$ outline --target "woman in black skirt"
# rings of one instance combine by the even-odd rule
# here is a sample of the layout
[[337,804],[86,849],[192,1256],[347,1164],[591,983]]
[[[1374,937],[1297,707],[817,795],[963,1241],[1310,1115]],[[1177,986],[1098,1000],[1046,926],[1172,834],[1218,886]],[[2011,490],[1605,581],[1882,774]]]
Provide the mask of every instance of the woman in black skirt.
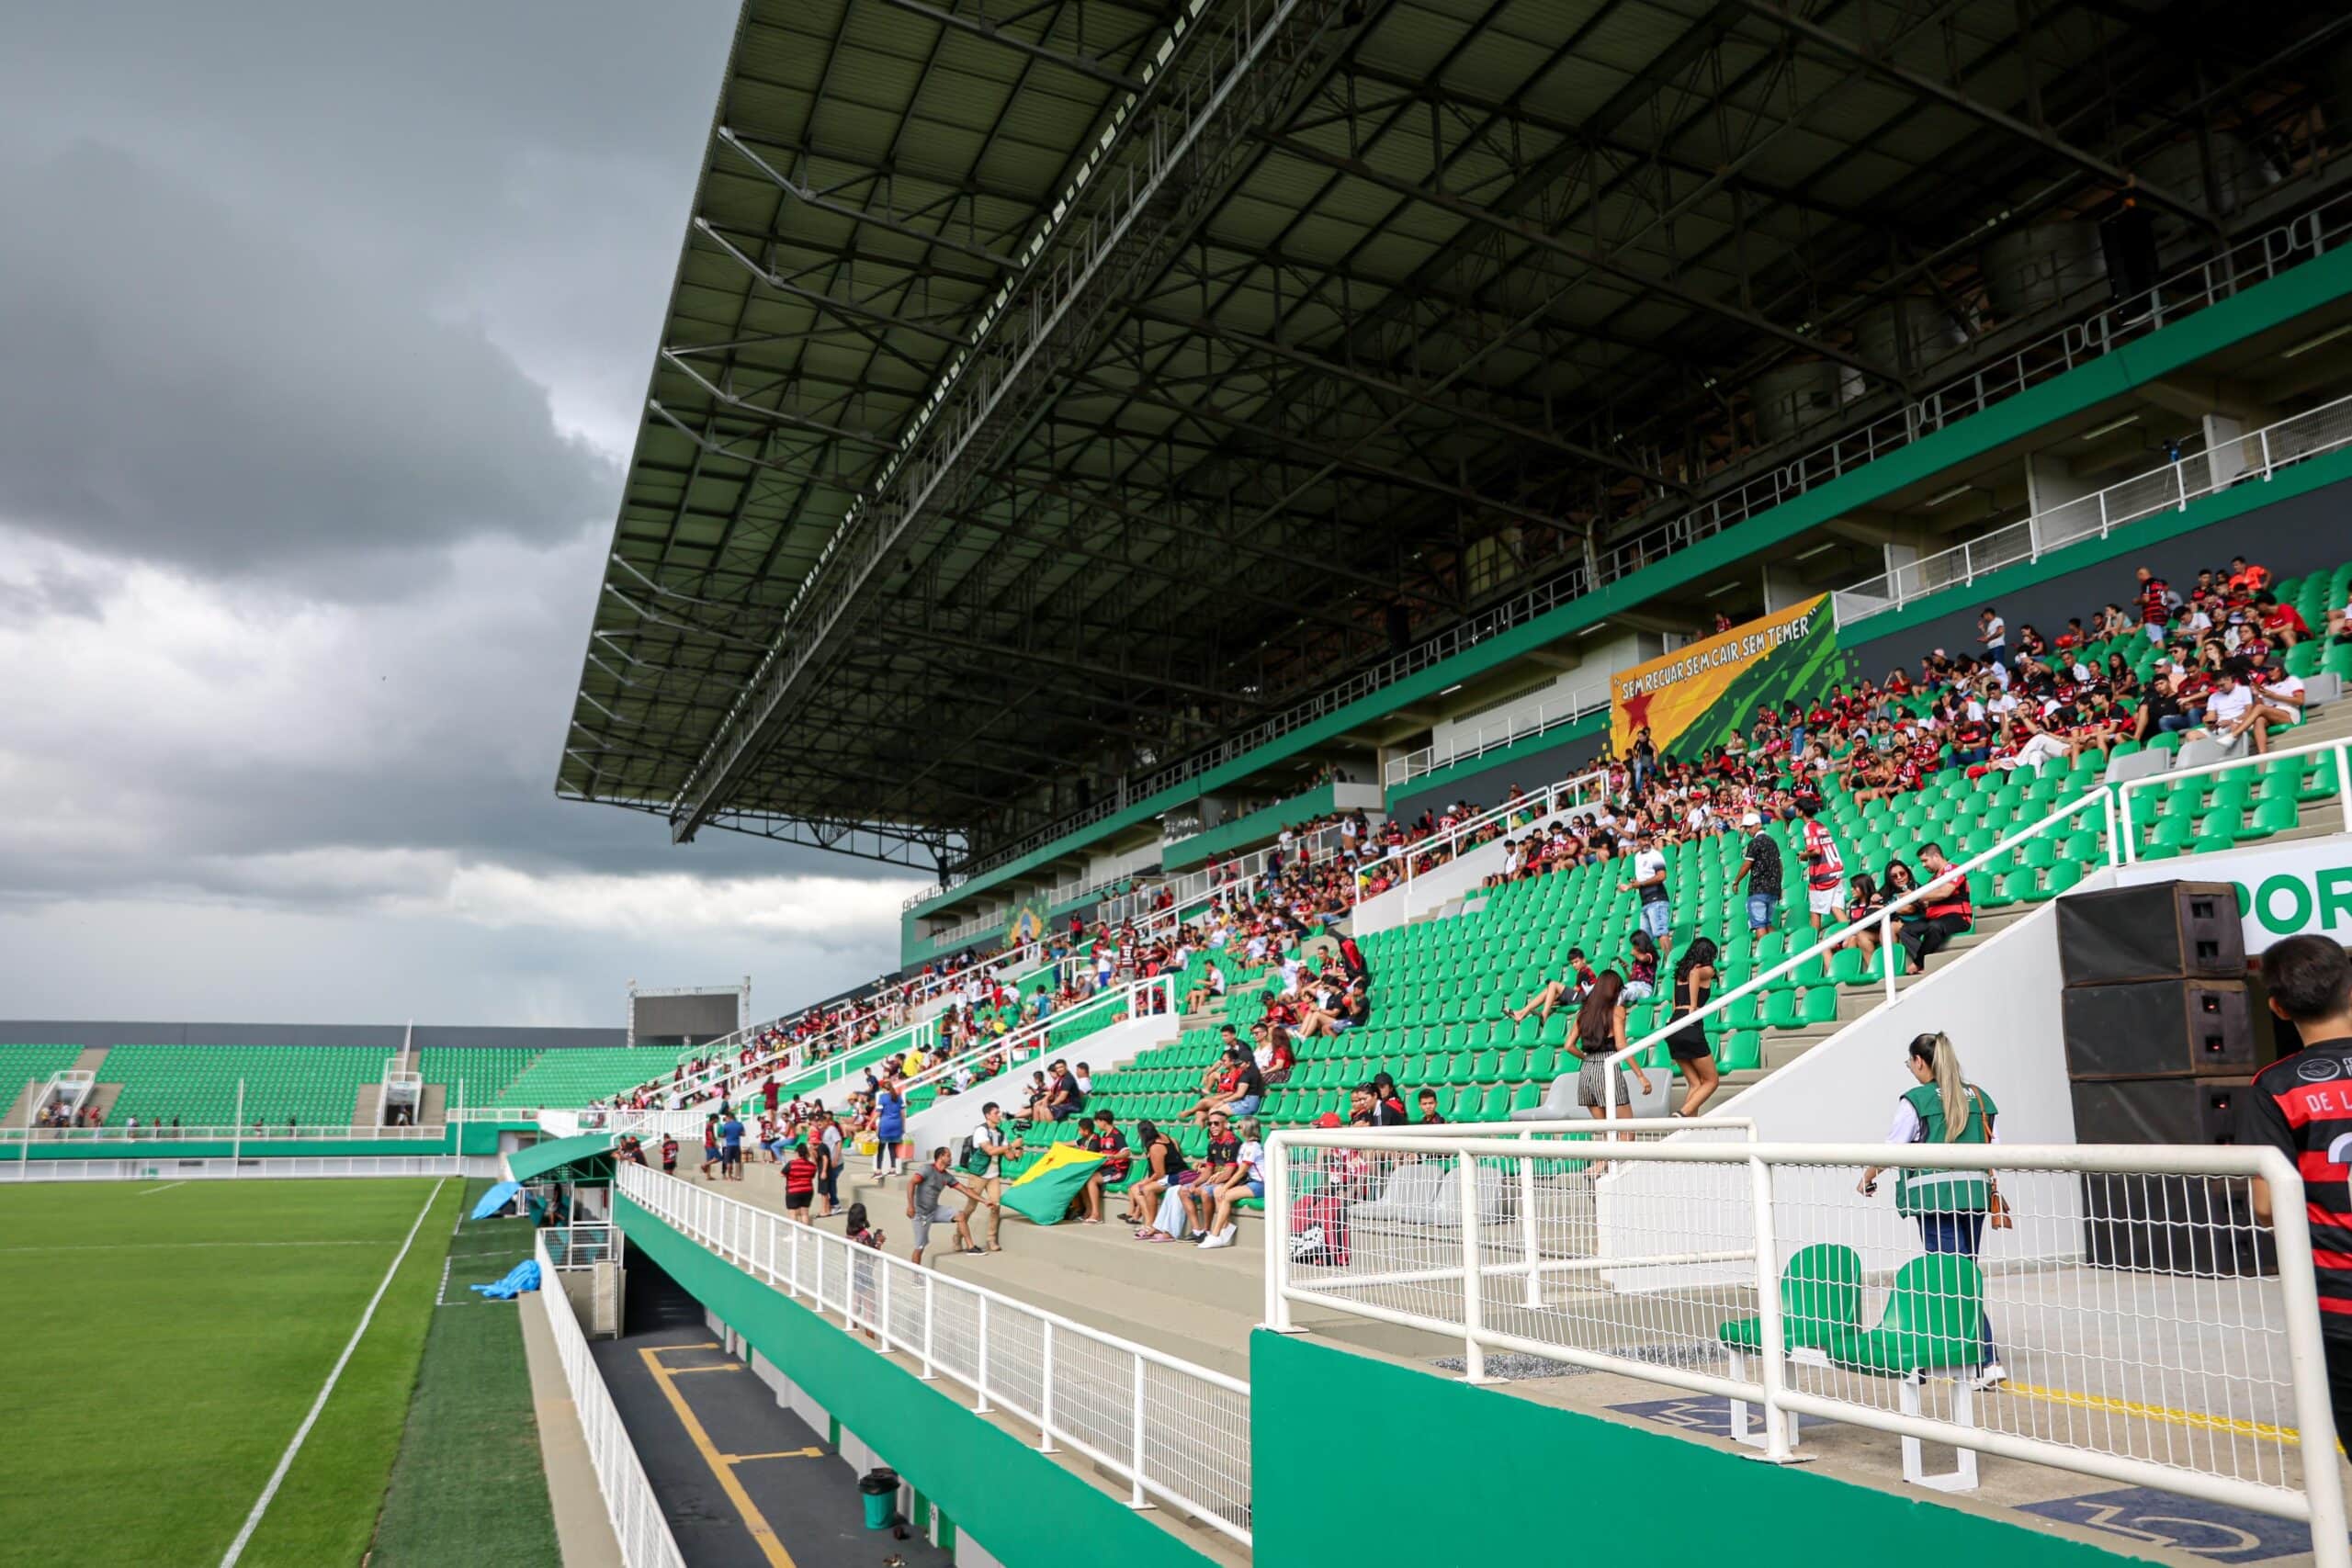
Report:
[[[1687,1083],[1686,1099],[1675,1114],[1684,1117],[1694,1116],[1720,1086],[1721,1077],[1702,1024],[1692,1023],[1668,1036],[1668,1046],[1674,1064]],[[1672,1019],[1682,1019],[1706,1004],[1717,978],[1717,946],[1711,939],[1701,937],[1689,945],[1677,964],[1672,980]]]

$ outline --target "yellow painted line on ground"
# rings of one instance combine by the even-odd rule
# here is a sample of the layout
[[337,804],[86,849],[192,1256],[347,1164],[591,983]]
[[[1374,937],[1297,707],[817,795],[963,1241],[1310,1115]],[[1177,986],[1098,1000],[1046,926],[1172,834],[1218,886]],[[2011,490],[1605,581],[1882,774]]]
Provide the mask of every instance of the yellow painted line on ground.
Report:
[[797,1568],[791,1557],[736,1476],[729,1458],[718,1450],[673,1380],[677,1374],[659,1359],[664,1348],[711,1348],[715,1346],[640,1348],[640,1355],[708,1469],[737,1510],[744,1527],[773,1568]]
[[2062,1389],[2051,1389],[2012,1382],[2003,1385],[2005,1392],[2062,1405],[2129,1416],[2195,1428],[2299,1445],[2301,1436],[2296,1430],[2267,1424],[2161,1406]]
[[674,1368],[664,1368],[665,1372],[672,1377],[699,1373],[741,1371],[748,1369],[739,1363]]
[[765,1453],[720,1456],[729,1464],[739,1464],[751,1461],[791,1458],[821,1458],[823,1450],[816,1446],[803,1449]]

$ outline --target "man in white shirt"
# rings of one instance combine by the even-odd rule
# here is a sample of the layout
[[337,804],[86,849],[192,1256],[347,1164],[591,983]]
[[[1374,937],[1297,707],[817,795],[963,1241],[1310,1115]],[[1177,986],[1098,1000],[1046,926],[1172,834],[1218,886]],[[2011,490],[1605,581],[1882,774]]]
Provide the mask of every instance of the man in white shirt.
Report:
[[2302,681],[2282,669],[2250,687],[2255,698],[2245,727],[2253,737],[2253,750],[2257,753],[2267,752],[2268,733],[2272,728],[2290,728],[2300,722],[2305,711],[2306,694]]
[[[2256,705],[2254,693],[2246,681],[2247,668],[2244,660],[2233,658],[2224,663],[2225,683],[2212,691],[2208,699],[2206,715],[2209,727],[2223,739],[2233,741],[2251,726]],[[2259,750],[2261,742],[2257,739],[2255,747]]]
[[2006,622],[1992,606],[1981,611],[1979,640],[1984,645],[1988,660],[1996,668],[2007,669]]

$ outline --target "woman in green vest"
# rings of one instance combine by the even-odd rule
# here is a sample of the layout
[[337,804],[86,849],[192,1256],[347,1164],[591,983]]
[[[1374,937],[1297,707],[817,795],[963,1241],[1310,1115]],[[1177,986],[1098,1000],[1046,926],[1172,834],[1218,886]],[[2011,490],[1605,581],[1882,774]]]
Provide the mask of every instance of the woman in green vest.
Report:
[[[1997,1142],[1997,1108],[1988,1092],[1964,1079],[1955,1049],[1946,1035],[1933,1032],[1912,1039],[1905,1062],[1917,1084],[1900,1097],[1887,1142],[1897,1145],[1924,1144],[1981,1145]],[[1917,1221],[1925,1251],[1977,1257],[1986,1220],[2002,1213],[1996,1181],[1991,1171],[1899,1168],[1895,1196],[1898,1213]],[[1980,1371],[1974,1386],[1990,1390],[2006,1381],[1986,1316],[1982,1322]],[[1857,1189],[1865,1196],[1873,1195],[1883,1166],[1866,1169]]]

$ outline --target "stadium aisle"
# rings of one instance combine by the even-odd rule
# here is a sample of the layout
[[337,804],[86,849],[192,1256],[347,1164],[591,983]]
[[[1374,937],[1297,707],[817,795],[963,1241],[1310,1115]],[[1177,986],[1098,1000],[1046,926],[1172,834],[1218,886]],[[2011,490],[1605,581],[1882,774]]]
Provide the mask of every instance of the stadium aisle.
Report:
[[888,1556],[915,1568],[947,1568],[952,1556],[911,1532],[905,1540],[865,1529],[856,1474],[840,1461],[835,1449],[773,1395],[743,1362],[719,1348],[694,1299],[640,1255],[629,1259],[625,1334],[617,1340],[591,1342],[598,1363],[685,1560],[695,1568],[866,1568]]

